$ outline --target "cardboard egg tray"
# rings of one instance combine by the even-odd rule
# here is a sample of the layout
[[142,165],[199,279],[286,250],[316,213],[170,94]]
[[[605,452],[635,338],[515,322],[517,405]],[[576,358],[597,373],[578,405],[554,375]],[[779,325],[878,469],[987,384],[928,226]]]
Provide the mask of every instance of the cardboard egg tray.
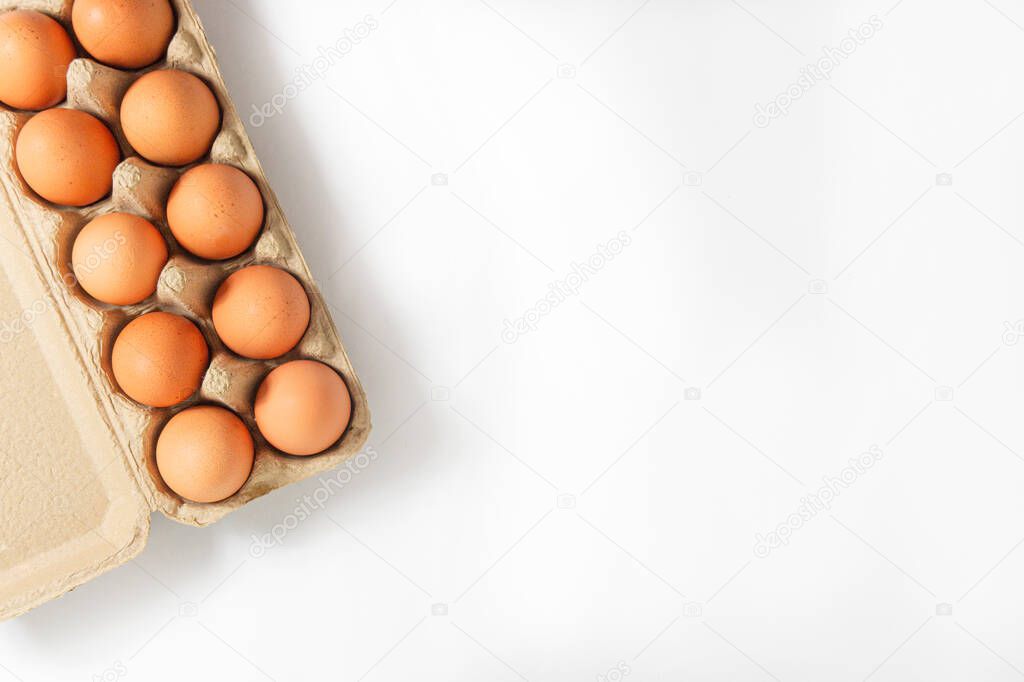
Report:
[[[81,210],[55,206],[38,197],[20,178],[14,162],[14,145],[19,129],[34,113],[0,110],[0,367],[5,380],[0,411],[0,619],[15,616],[133,558],[145,545],[152,510],[185,524],[206,525],[259,496],[340,465],[364,445],[372,426],[365,393],[226,89],[212,49],[189,0],[172,0],[179,24],[165,60],[140,71],[113,70],[84,56],[70,64],[68,100],[59,106],[84,110],[102,119],[115,134],[125,159],[115,172],[112,196]],[[166,225],[165,204],[173,184],[187,168],[155,167],[137,156],[127,143],[119,126],[119,104],[128,87],[143,73],[160,68],[182,69],[202,78],[218,97],[223,117],[221,130],[205,162],[227,163],[242,169],[257,183],[265,202],[265,225],[254,246],[237,258],[215,263],[195,258],[177,246]],[[240,416],[249,428],[257,450],[253,472],[241,491],[223,502],[203,505],[183,500],[163,483],[154,463],[155,442],[164,424],[178,411],[199,403],[223,404]],[[197,324],[209,344],[211,360],[198,395],[171,409],[151,409],[135,403],[118,389],[110,364],[112,343],[121,329],[139,314],[158,309],[183,315]],[[339,442],[322,454],[308,457],[286,456],[268,445],[255,425],[252,408],[259,384],[274,366],[299,358],[319,360],[336,369],[346,382],[353,404],[351,423]],[[246,360],[225,349],[211,323],[211,306],[217,287],[229,274],[251,264],[269,264],[293,273],[304,286],[311,303],[311,323],[301,343],[285,356],[269,361]],[[115,210],[149,218],[164,234],[171,256],[154,297],[136,306],[116,307],[95,302],[74,281],[70,254],[76,233],[92,218]],[[0,11],[32,8],[60,20],[71,36],[71,0],[0,0]]]

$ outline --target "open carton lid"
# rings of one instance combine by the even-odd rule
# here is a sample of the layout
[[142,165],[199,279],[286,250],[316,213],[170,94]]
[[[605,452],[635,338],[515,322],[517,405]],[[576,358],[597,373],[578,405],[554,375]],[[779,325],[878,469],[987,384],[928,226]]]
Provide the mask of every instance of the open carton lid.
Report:
[[0,620],[13,617],[74,588],[101,573],[132,559],[146,544],[151,508],[110,428],[92,379],[76,356],[69,329],[30,254],[30,247],[12,219],[10,197],[0,188],[0,375],[4,378],[0,402]]

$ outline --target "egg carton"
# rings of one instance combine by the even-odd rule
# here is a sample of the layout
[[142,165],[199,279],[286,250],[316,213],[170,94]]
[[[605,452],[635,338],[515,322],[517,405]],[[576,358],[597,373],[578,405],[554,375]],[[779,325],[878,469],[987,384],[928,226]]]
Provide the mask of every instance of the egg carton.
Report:
[[[68,73],[68,98],[59,106],[83,110],[103,120],[117,138],[124,159],[115,170],[112,195],[81,210],[52,205],[35,194],[20,177],[14,162],[14,144],[19,130],[34,113],[0,109],[0,236],[6,240],[0,289],[6,284],[23,313],[36,307],[53,309],[31,323],[31,336],[48,368],[48,375],[19,368],[13,389],[24,392],[53,390],[65,405],[40,417],[30,406],[12,418],[38,422],[39,441],[25,446],[9,441],[18,424],[5,422],[0,447],[0,619],[20,613],[134,557],[145,544],[151,512],[157,510],[175,521],[198,526],[209,524],[261,495],[334,468],[361,450],[372,428],[365,392],[349,360],[325,302],[304,259],[231,100],[203,28],[189,0],[172,0],[178,25],[164,61],[138,71],[119,71],[91,60],[81,48]],[[161,68],[179,69],[197,75],[214,91],[222,111],[222,127],[207,157],[180,169],[156,166],[135,155],[121,130],[118,107],[128,87],[144,73]],[[203,403],[222,404],[240,416],[254,437],[255,461],[250,478],[236,494],[220,503],[198,504],[181,498],[164,484],[155,465],[155,440],[171,416],[190,406]],[[237,258],[213,263],[192,256],[177,245],[166,224],[166,201],[175,182],[188,168],[211,161],[242,168],[258,185],[265,204],[265,225],[253,246]],[[210,349],[210,362],[199,392],[188,401],[168,409],[147,408],[131,400],[119,390],[111,369],[111,349],[120,330],[139,315],[157,309],[185,316],[201,329]],[[268,445],[252,418],[254,399],[261,381],[274,367],[294,359],[314,359],[333,367],[344,379],[352,398],[352,419],[341,439],[324,453],[307,457],[288,456]],[[253,264],[272,265],[290,272],[303,284],[311,305],[310,325],[299,345],[283,357],[268,361],[244,359],[227,349],[212,327],[211,308],[217,287],[233,272]],[[96,302],[74,281],[70,254],[76,233],[94,217],[116,211],[141,215],[159,228],[171,253],[154,296],[139,305],[116,307]],[[0,0],[0,10],[33,8],[59,20],[74,38],[70,20],[72,0]],[[26,523],[15,499],[53,506],[51,512]],[[51,443],[61,454],[49,458],[38,445]]]

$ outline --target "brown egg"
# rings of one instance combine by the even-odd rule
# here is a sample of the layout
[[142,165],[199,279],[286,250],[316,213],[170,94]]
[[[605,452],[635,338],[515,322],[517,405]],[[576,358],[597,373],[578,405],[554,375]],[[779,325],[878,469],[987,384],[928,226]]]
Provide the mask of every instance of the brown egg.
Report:
[[98,217],[87,224],[76,237],[72,252],[72,266],[77,281],[88,294],[99,301],[115,305],[130,305],[143,301],[155,292],[160,274],[168,259],[166,243],[157,228],[141,217],[124,213],[114,213]]
[[324,451],[341,437],[348,425],[351,415],[351,398],[344,381],[333,369],[319,362],[306,360],[288,362],[276,368],[265,378],[258,391],[254,409],[256,421],[260,431],[270,444],[283,452],[293,455],[312,455]]
[[249,478],[254,462],[254,447],[252,437],[241,419],[229,410],[216,406],[204,405],[189,408],[173,416],[161,431],[156,448],[156,464],[162,479],[177,494],[188,500],[201,503],[209,503],[221,501],[236,493]]
[[57,204],[73,206],[83,206],[95,203],[111,192],[112,175],[121,158],[117,143],[108,128],[98,119],[84,112],[68,109],[51,109],[37,114],[25,124],[18,135],[16,143],[16,162],[22,176],[30,187],[43,198]]
[[242,269],[229,276],[219,287],[212,308],[213,323],[219,336],[230,349],[242,356],[255,359],[270,359],[287,353],[302,339],[310,319],[310,304],[302,285],[291,274],[274,267],[258,265]]
[[128,90],[122,102],[120,112],[122,128],[129,143],[141,156],[154,163],[171,166],[182,166],[196,161],[209,151],[220,127],[220,110],[217,100],[207,85],[196,76],[180,70],[156,70],[141,76]]
[[175,29],[175,17],[168,0],[75,0],[72,12],[72,25],[75,33],[84,48],[97,60],[111,66],[126,69],[138,69],[154,63],[163,57]]
[[168,407],[184,401],[196,392],[201,384],[209,357],[208,347],[199,329],[189,319],[176,315],[159,311],[145,314],[135,319],[124,328],[114,342],[112,354],[112,367],[115,379],[122,390],[131,398],[142,404],[154,407]]
[[261,195],[255,183],[242,171],[231,166],[219,164],[204,164],[191,169],[184,174],[173,187],[167,205],[167,218],[170,229],[183,248],[200,257],[212,260],[224,260],[238,255],[250,247],[263,225],[264,207]]
[[39,12],[24,10],[16,10],[0,14],[0,101],[16,109],[40,110],[51,107],[65,99],[67,87],[66,76],[69,64],[76,56],[74,45],[64,28],[52,18]]

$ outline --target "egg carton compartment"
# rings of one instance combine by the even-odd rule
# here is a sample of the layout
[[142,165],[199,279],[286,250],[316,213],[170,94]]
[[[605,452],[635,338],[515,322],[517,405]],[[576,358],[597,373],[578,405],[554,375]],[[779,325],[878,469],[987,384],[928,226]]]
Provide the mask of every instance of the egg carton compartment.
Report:
[[[13,156],[18,131],[35,113],[0,108],[0,178],[14,197],[21,230],[32,247],[37,269],[48,283],[58,312],[64,316],[97,397],[131,464],[139,484],[151,507],[178,521],[195,525],[207,525],[251,500],[276,489],[335,467],[358,452],[369,436],[371,420],[365,392],[349,360],[326,305],[264,173],[222,79],[212,49],[188,0],[172,0],[178,26],[164,60],[138,71],[123,71],[92,61],[75,41],[80,55],[68,69],[68,100],[57,106],[85,111],[104,121],[119,143],[123,159],[115,171],[112,194],[95,204],[79,209],[53,205],[35,194],[20,177]],[[206,157],[181,168],[154,165],[136,155],[124,136],[119,119],[120,103],[131,84],[145,73],[167,67],[186,71],[205,81],[218,100],[222,112],[221,129]],[[201,504],[182,499],[164,484],[155,465],[155,445],[161,429],[174,414],[196,404],[217,404],[233,410],[249,428],[255,447],[255,463],[249,479],[239,492],[221,503]],[[243,170],[256,184],[264,201],[264,225],[253,245],[245,253],[226,261],[205,261],[180,248],[166,224],[166,199],[183,172],[203,163],[227,164]],[[128,322],[155,309],[187,316],[202,331],[210,351],[210,360],[200,390],[185,402],[167,409],[146,408],[121,393],[109,362],[114,339]],[[352,419],[339,441],[322,454],[305,457],[288,456],[268,445],[253,419],[253,404],[259,384],[273,368],[294,359],[314,359],[331,366],[343,378],[352,398]],[[271,265],[293,274],[303,286],[310,303],[310,323],[300,343],[286,355],[272,360],[251,360],[236,355],[221,342],[211,322],[211,306],[219,285],[232,273],[253,264]],[[158,228],[167,243],[169,255],[155,294],[138,305],[117,307],[95,301],[77,284],[71,268],[71,247],[78,232],[93,218],[112,212],[127,212],[146,218]],[[46,13],[62,23],[74,40],[70,22],[72,0],[0,0],[0,10],[31,9]]]

